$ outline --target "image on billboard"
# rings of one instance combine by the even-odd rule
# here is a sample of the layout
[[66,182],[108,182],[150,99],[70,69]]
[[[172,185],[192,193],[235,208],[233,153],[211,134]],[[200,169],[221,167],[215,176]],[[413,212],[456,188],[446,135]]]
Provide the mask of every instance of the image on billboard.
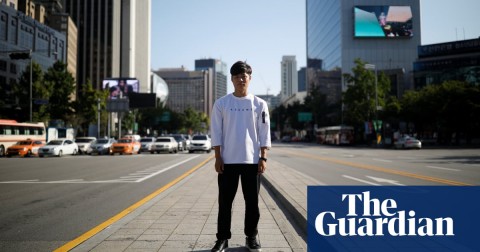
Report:
[[413,36],[412,19],[412,12],[410,6],[354,6],[354,36],[357,38],[408,38]]
[[127,97],[132,93],[139,93],[139,82],[137,79],[127,78],[114,78],[110,79],[104,79],[102,84],[103,88],[103,90],[108,90],[109,92],[109,99],[117,99],[121,97]]

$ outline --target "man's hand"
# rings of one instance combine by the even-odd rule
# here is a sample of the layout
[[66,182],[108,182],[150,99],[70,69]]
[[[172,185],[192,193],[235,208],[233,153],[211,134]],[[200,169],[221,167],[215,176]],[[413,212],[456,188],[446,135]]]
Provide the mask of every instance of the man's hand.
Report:
[[258,174],[263,174],[265,172],[266,168],[266,161],[261,159],[259,159],[258,164]]
[[222,174],[224,170],[224,166],[223,159],[221,158],[216,158],[215,163],[215,169],[217,173]]

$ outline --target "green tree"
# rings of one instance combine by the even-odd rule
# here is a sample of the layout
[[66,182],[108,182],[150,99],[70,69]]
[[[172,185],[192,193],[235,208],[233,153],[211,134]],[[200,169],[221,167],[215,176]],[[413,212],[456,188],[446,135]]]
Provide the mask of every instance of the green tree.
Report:
[[73,116],[74,112],[73,107],[73,97],[75,89],[75,82],[74,78],[71,73],[67,70],[67,66],[64,62],[57,61],[53,66],[48,69],[44,77],[45,83],[51,87],[53,91],[50,96],[49,99],[48,109],[50,113],[52,119],[60,119],[67,123],[71,123],[73,120]]
[[416,132],[434,131],[438,133],[439,141],[445,143],[454,142],[458,142],[460,137],[465,138],[469,142],[472,137],[480,135],[477,132],[480,125],[480,87],[463,82],[455,81],[447,81],[439,85],[429,85],[418,91],[409,91],[404,94],[401,101],[402,107],[401,116],[403,120],[414,123]]
[[[44,76],[40,65],[33,61],[32,62],[32,71],[31,75],[32,79],[32,121],[41,121],[46,122],[49,118],[49,114],[47,110],[48,105],[38,104],[34,101],[41,99],[47,99],[51,95],[52,89],[49,84],[44,82]],[[12,95],[18,106],[22,112],[17,119],[20,121],[29,121],[30,101],[30,63],[22,73],[18,81],[13,84],[12,89]]]
[[182,130],[184,133],[197,132],[201,132],[205,133],[208,128],[209,122],[208,116],[205,114],[201,112],[197,111],[190,107],[187,107],[182,114],[183,121]]
[[[80,128],[79,132],[83,133],[83,135],[87,135],[89,124],[97,124],[98,118],[98,101],[100,101],[100,107],[101,111],[105,111],[106,105],[106,100],[108,96],[108,91],[94,89],[92,84],[89,79],[86,84],[82,85],[77,99],[72,103],[75,113],[75,125]],[[106,119],[108,119],[104,115],[101,120],[105,124]]]
[[288,105],[286,109],[287,117],[287,121],[292,129],[297,130],[303,130],[304,128],[304,123],[299,121],[298,118],[298,114],[301,112],[306,112],[307,109],[304,104],[302,104],[298,101],[296,101],[290,105]]
[[360,125],[365,121],[370,121],[381,117],[381,111],[378,111],[376,107],[376,99],[379,107],[384,108],[386,107],[387,95],[390,90],[390,82],[386,75],[381,72],[377,71],[377,84],[375,88],[375,72],[364,67],[366,63],[357,58],[355,61],[356,66],[352,69],[353,75],[349,74],[343,74],[344,78],[348,86],[347,90],[343,93],[343,99],[345,107],[344,113],[344,117],[347,124]]
[[307,97],[305,99],[304,103],[307,111],[312,113],[314,122],[316,124],[320,127],[321,126],[327,126],[339,124],[337,116],[338,112],[338,104],[328,104],[327,99],[327,95],[321,92],[318,86],[312,86]]
[[272,122],[275,122],[275,129],[273,130],[280,132],[282,135],[283,133],[285,127],[286,113],[286,108],[282,105],[280,105],[272,110],[271,115],[270,117]]

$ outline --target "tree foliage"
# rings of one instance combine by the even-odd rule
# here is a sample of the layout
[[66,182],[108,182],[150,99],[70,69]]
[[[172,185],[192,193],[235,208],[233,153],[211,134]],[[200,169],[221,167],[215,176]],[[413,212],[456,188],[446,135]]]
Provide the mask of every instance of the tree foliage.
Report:
[[52,91],[49,98],[49,104],[48,108],[50,115],[52,119],[59,119],[65,122],[69,122],[74,114],[72,98],[75,94],[75,82],[74,78],[71,73],[67,69],[67,65],[60,61],[56,61],[53,66],[48,69],[45,75],[44,80],[45,84],[51,87]]
[[[49,85],[44,83],[44,75],[40,65],[33,61],[32,60],[31,72],[32,93],[32,121],[47,121],[49,117],[49,113],[46,104],[38,104],[40,100],[47,100],[53,90]],[[22,113],[18,115],[17,120],[20,121],[29,121],[30,105],[30,63],[22,72],[18,81],[13,84],[12,89],[12,95],[16,103],[15,105]]]
[[344,74],[344,78],[348,86],[347,90],[343,93],[343,100],[345,108],[344,113],[344,117],[347,124],[356,125],[360,125],[365,121],[370,121],[379,117],[379,112],[376,107],[376,103],[381,108],[386,108],[387,95],[390,90],[390,80],[381,72],[377,72],[377,83],[375,80],[375,72],[376,71],[364,68],[366,63],[357,58],[355,61],[356,66],[352,69],[353,75],[348,74]]
[[454,141],[458,141],[458,137],[463,137],[468,141],[474,136],[479,136],[477,132],[480,127],[480,88],[464,82],[454,81],[447,81],[439,85],[429,85],[418,91],[409,91],[405,93],[401,101],[402,111],[400,116],[406,121],[415,123],[417,131],[433,131],[439,134],[440,141],[450,141],[451,136],[456,135]]
[[[108,91],[105,91],[94,89],[92,84],[89,79],[86,84],[82,85],[80,89],[80,94],[77,99],[73,103],[72,105],[75,112],[74,121],[75,119],[75,125],[85,134],[88,130],[88,125],[97,123],[98,119],[98,105],[100,105],[100,112],[105,111],[107,98],[108,96]],[[102,113],[101,120],[105,124],[107,117],[107,113]]]

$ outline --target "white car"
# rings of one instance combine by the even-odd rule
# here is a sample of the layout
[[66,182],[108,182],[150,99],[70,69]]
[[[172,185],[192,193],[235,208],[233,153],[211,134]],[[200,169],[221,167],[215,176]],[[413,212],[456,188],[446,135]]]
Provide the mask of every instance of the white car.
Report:
[[95,142],[96,141],[96,137],[77,137],[76,139],[75,137],[75,142],[78,146],[78,150],[79,154],[90,154],[91,150],[90,148],[91,144]]
[[151,152],[153,154],[154,152],[158,153],[162,152],[177,153],[178,149],[178,144],[176,140],[172,137],[157,137],[154,144],[153,145]]
[[76,143],[69,139],[55,139],[57,140],[52,140],[50,141],[44,146],[39,149],[38,154],[39,157],[50,156],[56,156],[60,157],[64,155],[76,155],[78,152],[78,147]]
[[193,153],[195,151],[205,151],[208,153],[210,153],[212,148],[211,144],[211,140],[209,136],[207,135],[194,135],[192,138],[191,142],[191,146],[189,152],[189,153]]

